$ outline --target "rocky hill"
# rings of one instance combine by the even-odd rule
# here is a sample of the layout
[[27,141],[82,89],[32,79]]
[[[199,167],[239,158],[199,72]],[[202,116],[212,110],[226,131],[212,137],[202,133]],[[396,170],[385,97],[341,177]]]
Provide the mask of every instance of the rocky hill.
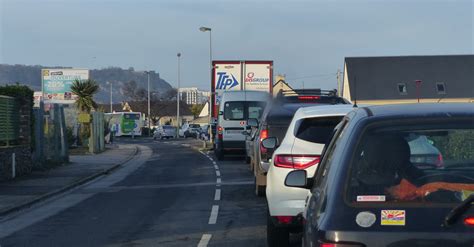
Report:
[[[96,95],[95,100],[100,103],[108,103],[110,99],[110,85],[106,82],[112,82],[113,102],[120,102],[126,100],[130,100],[126,92],[124,93],[124,87],[132,81],[134,81],[138,88],[147,89],[147,75],[142,71],[136,71],[132,68],[126,69],[115,67],[111,67],[107,68],[90,70],[90,77],[99,83],[100,87],[100,92]],[[9,84],[13,84],[17,82],[30,86],[34,91],[41,91],[41,69],[46,68],[67,68],[65,67],[45,67],[37,65],[33,66],[27,65],[14,65],[0,64],[0,85]],[[171,85],[160,77],[159,73],[153,72],[150,75],[150,90],[154,95],[158,94],[161,95],[172,89]]]

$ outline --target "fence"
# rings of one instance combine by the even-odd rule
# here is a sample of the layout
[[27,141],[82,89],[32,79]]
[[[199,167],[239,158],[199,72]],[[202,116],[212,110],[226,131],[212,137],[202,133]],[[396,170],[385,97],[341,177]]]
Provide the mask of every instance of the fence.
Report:
[[18,128],[20,120],[20,116],[18,106],[14,98],[0,95],[0,146],[9,146],[17,144],[19,137],[19,128]]

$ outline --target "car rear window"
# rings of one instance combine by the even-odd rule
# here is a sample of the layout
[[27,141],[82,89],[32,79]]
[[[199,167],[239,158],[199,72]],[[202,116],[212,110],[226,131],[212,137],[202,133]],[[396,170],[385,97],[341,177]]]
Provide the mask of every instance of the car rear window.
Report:
[[370,129],[363,134],[352,161],[347,196],[352,203],[365,203],[369,202],[386,203],[399,203],[403,202],[432,204],[437,203],[448,203],[461,202],[474,192],[474,131],[472,121],[468,124],[454,126],[439,125],[419,126],[412,124],[408,126],[398,126]]
[[295,136],[299,139],[314,143],[325,144],[330,136],[336,125],[342,120],[343,116],[336,116],[330,117],[307,118],[300,121],[298,126],[296,130]]
[[231,101],[225,103],[224,108],[224,120],[244,120],[252,118],[260,119],[266,104],[266,102],[260,101]]
[[169,126],[163,126],[163,129],[174,129],[174,127],[167,125]]
[[200,128],[200,125],[198,124],[190,124],[189,127],[192,128]]

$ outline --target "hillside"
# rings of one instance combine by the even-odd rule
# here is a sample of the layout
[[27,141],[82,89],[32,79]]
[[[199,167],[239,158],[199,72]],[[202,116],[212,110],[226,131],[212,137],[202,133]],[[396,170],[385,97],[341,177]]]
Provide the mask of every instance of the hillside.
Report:
[[[110,99],[110,87],[106,82],[112,82],[113,88],[113,102],[120,102],[124,100],[130,100],[126,95],[125,97],[123,88],[125,84],[131,81],[135,81],[138,88],[147,89],[147,75],[142,71],[136,71],[132,68],[126,69],[115,67],[110,67],[108,68],[90,70],[90,77],[98,82],[101,89],[95,98],[98,103],[108,103]],[[45,67],[37,65],[33,66],[25,65],[14,65],[0,64],[0,85],[11,84],[18,82],[29,86],[36,91],[41,91],[41,69],[46,68],[66,68],[64,67]],[[159,73],[150,73],[150,78],[151,92],[155,92],[159,94],[163,94],[172,88],[170,84],[164,80],[160,78]]]

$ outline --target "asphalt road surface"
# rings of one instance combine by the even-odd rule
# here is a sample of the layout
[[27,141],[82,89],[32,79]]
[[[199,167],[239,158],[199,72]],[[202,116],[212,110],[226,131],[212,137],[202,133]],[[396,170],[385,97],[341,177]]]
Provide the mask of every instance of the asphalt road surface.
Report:
[[[253,180],[252,175],[242,157],[232,157],[218,163],[212,154],[202,153],[193,149],[184,141],[156,141],[137,139],[126,141],[139,144],[139,154],[122,168],[110,174],[1,221],[0,226],[0,246],[134,246],[266,246],[266,200],[253,195]],[[299,240],[293,240],[292,246],[300,246]]]

